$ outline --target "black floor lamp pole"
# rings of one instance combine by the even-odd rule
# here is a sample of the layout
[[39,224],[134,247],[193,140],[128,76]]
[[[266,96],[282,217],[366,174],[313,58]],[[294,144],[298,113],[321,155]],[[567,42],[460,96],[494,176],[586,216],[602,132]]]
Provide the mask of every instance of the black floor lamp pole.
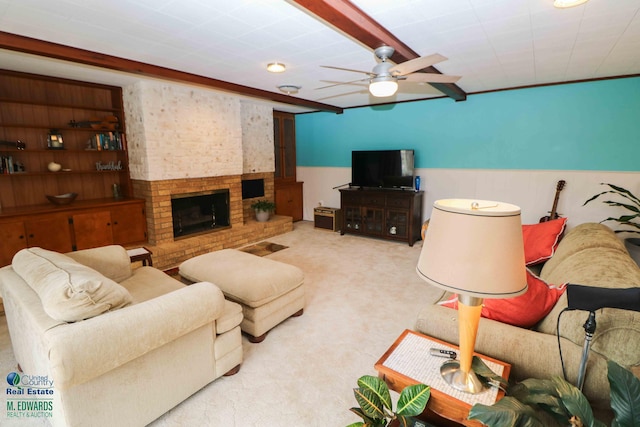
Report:
[[595,312],[591,311],[587,320],[583,326],[585,330],[585,338],[580,366],[579,371],[577,383],[577,388],[582,391],[584,383],[586,368],[589,355],[589,351],[592,339],[596,329]]

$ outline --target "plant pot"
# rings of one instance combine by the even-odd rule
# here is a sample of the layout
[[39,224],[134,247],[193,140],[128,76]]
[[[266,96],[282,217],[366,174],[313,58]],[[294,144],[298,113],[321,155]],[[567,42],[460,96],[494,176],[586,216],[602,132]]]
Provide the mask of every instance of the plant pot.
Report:
[[270,216],[270,212],[269,211],[255,210],[256,216],[256,220],[259,222],[264,222],[268,221]]
[[632,259],[640,266],[640,238],[628,238],[624,240],[625,246],[629,253]]

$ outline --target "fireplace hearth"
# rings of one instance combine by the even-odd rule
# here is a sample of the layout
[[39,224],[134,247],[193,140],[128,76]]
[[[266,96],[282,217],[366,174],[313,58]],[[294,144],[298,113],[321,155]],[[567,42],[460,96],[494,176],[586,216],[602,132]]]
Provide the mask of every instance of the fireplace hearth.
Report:
[[206,192],[202,192],[171,195],[171,207],[173,223],[173,231],[174,239],[186,236],[211,232],[216,231],[230,227],[229,189],[225,189]]

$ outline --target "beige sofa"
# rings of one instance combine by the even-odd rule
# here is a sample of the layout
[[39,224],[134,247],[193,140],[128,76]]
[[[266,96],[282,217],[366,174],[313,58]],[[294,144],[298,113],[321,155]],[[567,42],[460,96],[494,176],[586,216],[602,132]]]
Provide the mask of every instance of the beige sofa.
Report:
[[[53,382],[53,416],[51,421],[54,426],[141,426],[149,423],[215,379],[227,373],[236,371],[242,361],[242,344],[240,326],[242,315],[240,306],[225,300],[220,290],[212,283],[202,282],[187,286],[151,266],[132,270],[130,260],[125,249],[119,246],[108,246],[70,253],[63,258],[35,251],[23,254],[12,265],[0,269],[0,291],[3,297],[14,354],[24,374],[48,376]],[[68,316],[85,317],[77,314],[78,301],[72,301],[75,306],[51,305],[51,300],[73,293],[79,295],[88,290],[56,290],[57,295],[25,281],[23,276],[34,282],[44,278],[49,281],[48,288],[56,287],[49,279],[80,274],[74,268],[92,277],[86,281],[96,290],[111,280],[117,283],[110,288],[124,301],[111,304],[107,311],[84,320],[63,321],[56,318]],[[92,300],[92,310],[101,305]],[[46,295],[44,304],[39,295]],[[31,264],[33,271],[26,269]]]
[[[564,236],[552,258],[546,262],[539,276],[550,284],[570,283],[609,288],[640,287],[640,269],[630,257],[623,244],[609,228],[601,224],[587,223],[575,227]],[[510,379],[520,380],[531,377],[540,378],[563,376],[556,335],[558,315],[567,305],[566,292],[546,317],[531,329],[525,329],[483,318],[480,322],[475,351],[513,364]],[[606,360],[611,359],[631,370],[640,378],[640,312],[607,308],[595,311],[597,327],[592,342],[583,391],[601,418],[611,417]],[[561,315],[560,328],[562,352],[569,382],[576,385],[585,334],[583,326],[588,317],[588,311],[568,311]],[[457,314],[453,309],[431,304],[419,314],[416,325],[417,331],[454,343],[458,342]],[[441,301],[451,296],[444,294]]]

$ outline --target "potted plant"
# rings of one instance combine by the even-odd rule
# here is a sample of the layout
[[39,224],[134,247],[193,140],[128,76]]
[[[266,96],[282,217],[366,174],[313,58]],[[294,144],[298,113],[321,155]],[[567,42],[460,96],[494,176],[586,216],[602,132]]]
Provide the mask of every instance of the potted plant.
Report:
[[269,220],[270,215],[275,209],[275,203],[272,202],[266,199],[261,199],[251,204],[251,208],[255,211],[256,215],[256,220],[259,222],[265,222]]
[[[598,193],[583,203],[584,206],[602,196],[610,194],[614,196],[617,200],[603,200],[602,202],[610,206],[625,208],[629,213],[617,217],[608,217],[600,222],[613,221],[619,224],[622,228],[615,230],[615,233],[625,233],[640,234],[640,199],[634,195],[627,189],[608,183],[601,183],[601,185],[606,185],[611,189]],[[627,249],[634,260],[640,265],[640,238],[626,238],[624,241]]]
[[397,404],[397,411],[394,412],[390,394],[387,384],[381,379],[375,376],[365,375],[358,379],[358,388],[354,388],[354,394],[359,406],[350,410],[364,420],[351,424],[347,427],[386,427],[392,422],[397,420],[399,426],[405,427],[413,425],[414,417],[421,414],[424,410],[430,396],[430,387],[423,384],[418,384],[405,387],[400,394]]
[[[572,426],[583,426],[602,427],[606,425],[594,417],[591,406],[579,389],[561,378],[557,377],[552,379],[528,379],[508,388],[506,396],[491,406],[476,404],[471,408],[468,419],[479,421],[488,426],[497,427],[526,426],[531,427]],[[615,417],[611,425],[616,427],[621,426],[635,427],[640,426],[640,380],[629,371],[612,361],[608,361],[608,377],[610,385],[611,407]]]

